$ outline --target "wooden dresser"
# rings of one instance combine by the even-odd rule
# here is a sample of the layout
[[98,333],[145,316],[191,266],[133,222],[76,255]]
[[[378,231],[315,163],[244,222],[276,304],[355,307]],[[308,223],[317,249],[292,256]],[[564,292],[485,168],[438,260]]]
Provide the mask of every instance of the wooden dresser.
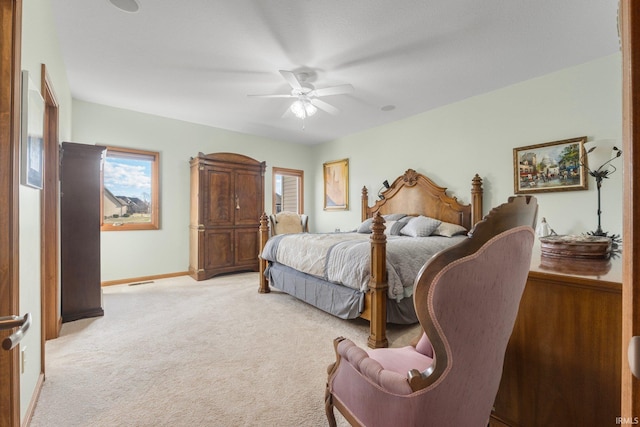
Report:
[[197,157],[191,159],[190,263],[189,272],[195,280],[203,280],[222,273],[251,270],[258,271],[259,238],[258,233],[260,215],[264,212],[264,175],[266,164],[246,156],[232,153],[218,153],[206,154],[200,153]]
[[101,180],[102,155],[106,147],[102,146],[63,142],[60,153],[60,209],[61,281],[61,315],[63,323],[89,317],[103,316],[102,302],[100,250]]
[[504,370],[489,426],[613,426],[620,413],[621,365],[621,293],[622,267],[621,256],[605,261],[560,265],[541,257],[538,242],[534,250],[531,269],[512,336],[506,352]]

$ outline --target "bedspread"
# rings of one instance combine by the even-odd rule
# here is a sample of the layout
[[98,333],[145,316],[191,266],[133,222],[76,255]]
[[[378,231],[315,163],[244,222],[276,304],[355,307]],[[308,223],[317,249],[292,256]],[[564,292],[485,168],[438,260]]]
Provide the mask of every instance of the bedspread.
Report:
[[[295,234],[276,235],[267,241],[261,256],[268,261],[277,262],[305,273],[364,292],[368,291],[371,247],[368,234],[356,233],[330,233],[326,234],[303,233]],[[420,269],[428,259],[441,250],[456,244],[465,239],[465,236],[445,237],[437,236],[421,237],[387,236],[386,259],[388,278],[388,297],[399,301],[412,295],[414,281]]]

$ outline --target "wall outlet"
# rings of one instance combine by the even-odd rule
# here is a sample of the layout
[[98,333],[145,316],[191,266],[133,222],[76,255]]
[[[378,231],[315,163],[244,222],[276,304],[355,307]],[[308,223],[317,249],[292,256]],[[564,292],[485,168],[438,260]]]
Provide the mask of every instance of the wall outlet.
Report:
[[21,372],[23,375],[25,371],[26,359],[26,353],[27,347],[23,347],[25,348],[21,348],[21,358],[20,363],[21,361]]

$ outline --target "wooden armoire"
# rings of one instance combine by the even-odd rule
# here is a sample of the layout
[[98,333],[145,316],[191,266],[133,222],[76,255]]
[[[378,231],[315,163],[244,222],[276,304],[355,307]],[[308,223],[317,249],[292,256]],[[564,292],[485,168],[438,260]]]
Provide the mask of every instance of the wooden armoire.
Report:
[[63,323],[83,318],[103,316],[100,260],[101,170],[103,158],[104,146],[62,142],[60,154],[60,234],[61,256],[61,315]]
[[241,271],[258,271],[259,240],[258,232],[260,215],[264,212],[264,175],[266,164],[246,156],[233,153],[215,153],[207,154],[199,153],[197,157],[191,159],[190,260],[189,273],[195,280],[204,280],[219,274]]

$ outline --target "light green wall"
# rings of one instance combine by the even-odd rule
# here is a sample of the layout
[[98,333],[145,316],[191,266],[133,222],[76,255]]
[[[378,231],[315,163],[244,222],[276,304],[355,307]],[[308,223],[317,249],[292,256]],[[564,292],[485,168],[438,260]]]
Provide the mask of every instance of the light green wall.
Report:
[[[622,123],[621,55],[617,54],[604,58],[511,86],[314,147],[315,175],[316,211],[311,217],[317,229],[323,231],[354,228],[360,221],[360,191],[363,186],[368,186],[370,203],[374,200],[383,180],[392,181],[410,167],[429,176],[438,184],[444,186],[463,203],[470,203],[471,178],[477,173],[484,179],[484,213],[513,194],[513,148],[587,135],[589,141],[613,141],[621,147]],[[538,194],[539,218],[544,217],[559,234],[578,234],[593,230],[597,227],[597,196],[593,179],[589,177],[589,190]],[[322,197],[322,162],[349,157],[350,165],[350,210],[345,212],[324,212],[320,201]],[[603,230],[619,234],[622,230],[622,161],[616,160],[618,172],[602,185]]]
[[[305,194],[313,195],[313,182],[307,177],[313,177],[315,161],[309,156],[310,148],[299,144],[286,143],[161,117],[81,101],[73,100],[73,142],[108,145],[160,151],[160,230],[101,232],[102,281],[107,281],[188,271],[189,188],[189,159],[199,153],[228,152],[240,153],[261,161],[266,161],[267,169],[265,176],[265,210],[271,214],[272,166],[304,170],[305,177]],[[305,197],[305,211],[314,212],[314,201],[312,197]]]
[[[513,194],[513,148],[587,135],[588,140],[621,142],[621,74],[620,55],[613,55],[595,61],[524,82],[317,146],[291,144],[130,111],[73,100],[73,138],[75,142],[111,145],[161,151],[161,231],[102,232],[102,281],[114,280],[185,271],[188,265],[189,158],[200,152],[235,152],[266,161],[267,165],[305,170],[305,211],[309,213],[312,231],[352,230],[360,221],[360,193],[363,186],[368,187],[372,203],[384,179],[393,180],[410,167],[428,175],[464,203],[470,203],[471,178],[477,173],[484,179],[485,212]],[[595,184],[590,182],[590,190],[537,194],[541,213],[558,233],[581,233],[595,229],[597,222]],[[322,200],[323,189],[322,163],[348,157],[350,165],[350,207],[348,211],[324,212]],[[603,194],[603,229],[620,234],[622,228],[622,174],[618,173],[605,183]],[[265,205],[269,213],[271,208],[271,168],[267,167]]]
[[[40,264],[40,250],[41,245],[40,234],[40,190],[21,185],[19,189],[19,248],[20,314],[30,312],[33,317],[32,326],[20,344],[20,351],[25,350],[25,372],[20,376],[21,398],[21,416],[23,420],[33,396],[40,372],[41,360],[40,342],[41,336]],[[24,0],[23,7],[22,55],[21,61],[22,69],[28,71],[31,79],[37,88],[41,88],[41,64],[45,63],[59,106],[59,131],[61,139],[71,135],[71,96],[67,80],[65,67],[62,59],[54,23],[50,0]]]

